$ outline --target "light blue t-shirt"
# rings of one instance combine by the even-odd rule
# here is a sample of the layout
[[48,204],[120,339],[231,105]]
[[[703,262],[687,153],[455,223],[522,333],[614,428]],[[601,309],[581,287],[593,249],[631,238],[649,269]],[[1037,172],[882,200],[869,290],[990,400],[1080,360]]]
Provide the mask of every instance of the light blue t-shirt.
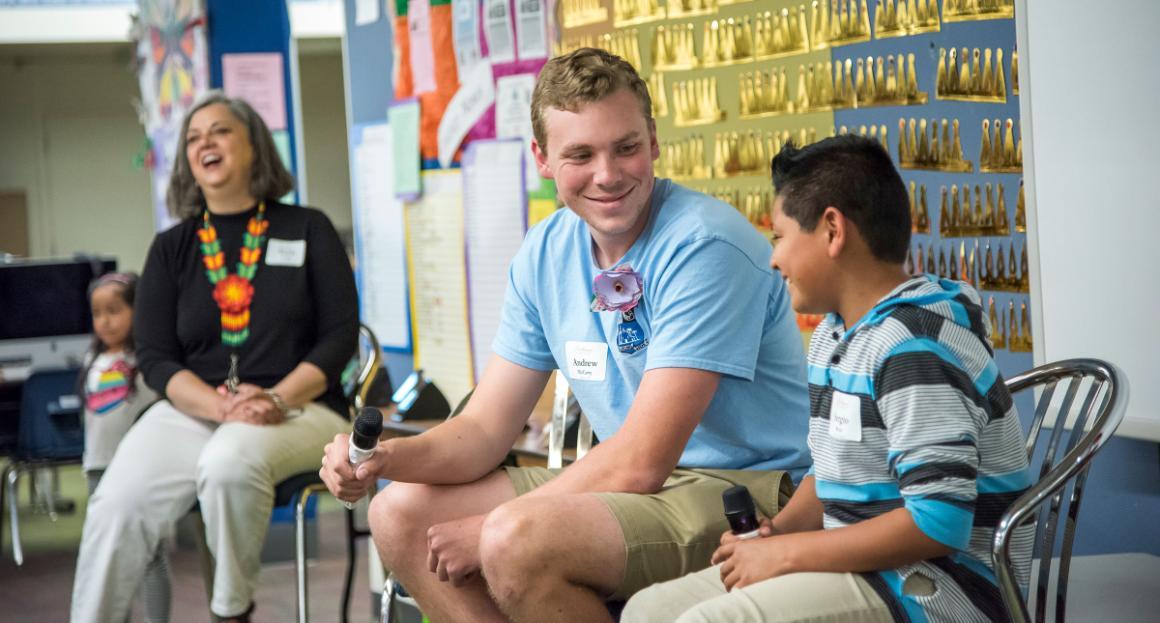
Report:
[[[492,347],[495,353],[511,362],[534,370],[563,370],[580,405],[599,439],[609,439],[622,426],[646,370],[673,367],[702,369],[722,374],[718,389],[680,458],[681,467],[733,469],[784,469],[799,479],[811,462],[807,447],[809,401],[802,343],[782,280],[768,267],[771,245],[734,209],[718,200],[658,178],[652,193],[648,226],[617,266],[630,265],[643,279],[643,296],[634,313],[648,346],[632,354],[619,351],[616,337],[622,314],[613,311],[591,312],[594,277],[601,272],[592,254],[592,239],[587,224],[570,210],[564,208],[530,230],[510,268],[502,320]],[[581,359],[602,361],[603,380],[591,380],[592,368],[577,367]]]

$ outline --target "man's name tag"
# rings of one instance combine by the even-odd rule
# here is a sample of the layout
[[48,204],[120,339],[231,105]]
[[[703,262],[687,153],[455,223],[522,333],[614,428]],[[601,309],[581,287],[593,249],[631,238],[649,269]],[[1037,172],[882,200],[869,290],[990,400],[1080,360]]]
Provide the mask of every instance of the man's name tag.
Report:
[[605,342],[591,342],[567,341],[565,347],[569,380],[584,381],[604,381],[606,377],[608,346]]
[[861,410],[860,398],[854,395],[833,391],[830,414],[829,433],[832,438],[853,441],[861,441],[862,435]]
[[272,238],[268,240],[266,251],[266,264],[270,266],[281,266],[300,267],[304,265],[306,250],[306,240],[284,240]]

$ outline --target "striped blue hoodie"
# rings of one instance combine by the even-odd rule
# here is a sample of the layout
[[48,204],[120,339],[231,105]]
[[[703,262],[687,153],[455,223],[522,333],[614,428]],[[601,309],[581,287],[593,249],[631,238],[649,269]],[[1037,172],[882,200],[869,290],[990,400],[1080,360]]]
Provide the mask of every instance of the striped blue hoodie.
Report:
[[[1021,427],[1010,395],[993,359],[989,324],[976,291],[968,285],[927,275],[908,280],[885,297],[856,325],[847,329],[839,316],[830,313],[813,333],[808,359],[811,412],[809,437],[817,494],[824,507],[824,528],[831,529],[854,524],[905,507],[924,534],[954,549],[951,555],[893,569],[863,574],[900,621],[968,621],[1007,620],[990,559],[991,538],[1002,512],[1032,483]],[[1016,532],[1013,551],[1023,578],[1027,577],[1034,526],[1027,526]],[[907,577],[918,572],[932,580],[937,588],[932,595],[907,595],[902,587]]]

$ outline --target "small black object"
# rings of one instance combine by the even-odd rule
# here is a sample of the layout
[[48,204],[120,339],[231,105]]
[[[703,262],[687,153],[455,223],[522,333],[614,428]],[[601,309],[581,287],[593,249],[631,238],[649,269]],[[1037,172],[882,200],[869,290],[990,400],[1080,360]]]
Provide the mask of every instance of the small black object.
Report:
[[736,485],[725,491],[722,495],[725,515],[733,533],[738,535],[753,532],[759,529],[755,506],[749,491],[744,485]]
[[376,445],[383,430],[383,420],[382,413],[375,407],[366,407],[361,410],[354,423],[352,435],[352,444],[361,449],[367,449],[372,448]]
[[393,401],[397,406],[397,410],[391,418],[396,421],[415,420],[445,419],[451,412],[451,407],[446,398],[432,381],[424,375],[422,370],[417,370],[408,376],[397,389],[393,397]]

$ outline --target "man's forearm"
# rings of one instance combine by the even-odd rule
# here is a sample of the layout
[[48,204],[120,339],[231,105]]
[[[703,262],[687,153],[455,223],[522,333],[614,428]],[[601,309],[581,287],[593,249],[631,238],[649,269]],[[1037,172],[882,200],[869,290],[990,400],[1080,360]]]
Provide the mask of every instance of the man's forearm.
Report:
[[380,477],[402,482],[429,484],[462,484],[475,481],[493,471],[500,465],[510,449],[519,431],[496,430],[483,426],[474,419],[461,416],[450,419],[418,436],[389,439],[380,443],[380,450],[386,454],[385,468]]
[[634,465],[629,452],[616,448],[614,440],[609,441],[596,446],[581,460],[569,466],[556,478],[533,491],[528,495],[554,495],[595,492],[606,492],[653,493],[659,490],[672,469],[661,466]]

